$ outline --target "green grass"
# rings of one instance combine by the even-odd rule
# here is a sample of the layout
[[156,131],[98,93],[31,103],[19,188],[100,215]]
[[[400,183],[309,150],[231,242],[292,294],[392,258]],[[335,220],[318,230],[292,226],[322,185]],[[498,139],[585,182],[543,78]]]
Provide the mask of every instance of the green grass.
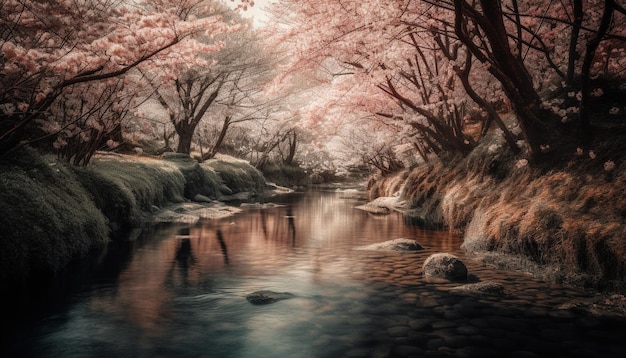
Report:
[[162,206],[168,203],[183,201],[183,193],[185,185],[185,178],[175,165],[156,159],[132,159],[121,157],[106,157],[93,160],[92,164],[86,168],[75,168],[78,179],[91,194],[93,200],[101,211],[109,218],[112,231],[116,234],[137,226],[143,221],[153,205]]
[[270,182],[276,183],[277,185],[289,187],[296,186],[308,186],[311,180],[308,173],[302,168],[296,165],[287,165],[270,162],[263,167],[262,171],[265,178]]
[[71,169],[64,165],[47,161],[32,149],[25,148],[13,153],[13,158],[0,161],[0,239],[0,281],[14,280],[23,281],[36,272],[58,271],[73,258],[83,256],[91,249],[105,245],[109,239],[109,232],[106,218],[98,209]]
[[24,282],[35,274],[57,272],[63,268],[72,260],[84,256],[92,249],[105,246],[111,239],[123,239],[126,232],[148,220],[151,212],[154,208],[193,199],[195,195],[200,194],[217,199],[223,195],[246,191],[258,193],[266,189],[265,179],[260,172],[245,162],[231,159],[211,161],[201,165],[194,159],[188,157],[174,156],[165,160],[152,158],[116,155],[98,155],[88,167],[74,167],[57,162],[55,158],[42,156],[33,149],[24,148],[13,153],[11,158],[0,158],[0,258],[0,287]]
[[243,192],[260,193],[267,189],[266,180],[262,173],[245,161],[232,158],[220,158],[216,159],[212,159],[201,164],[202,167],[209,171],[212,171],[218,174],[223,184],[233,193]]
[[183,154],[172,153],[164,156],[164,160],[174,165],[182,174],[184,178],[184,197],[192,199],[198,194],[206,196],[210,198],[217,199],[221,196],[223,190],[224,190],[222,181],[218,174],[213,170],[200,165],[197,160]]

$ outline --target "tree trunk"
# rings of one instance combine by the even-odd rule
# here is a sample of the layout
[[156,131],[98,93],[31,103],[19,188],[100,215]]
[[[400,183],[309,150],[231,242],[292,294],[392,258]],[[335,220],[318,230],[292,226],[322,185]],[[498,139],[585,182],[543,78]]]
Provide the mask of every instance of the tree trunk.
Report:
[[285,139],[286,134],[281,137],[280,138],[280,134],[276,134],[276,140],[267,145],[267,146],[259,160],[257,162],[255,166],[258,169],[262,169],[267,163],[268,162],[270,153]]
[[217,154],[225,138],[227,132],[231,123],[232,116],[226,116],[221,130],[219,135],[215,143],[209,152],[204,155],[203,155],[202,159],[203,161],[214,158],[216,154]]
[[[518,121],[528,144],[533,155],[540,153],[540,147],[543,141],[544,128],[540,118],[541,113],[540,98],[534,87],[530,74],[522,61],[511,52],[500,2],[496,4],[492,1],[480,0],[483,15],[464,0],[454,0],[455,8],[455,32],[464,45],[482,62],[489,64],[488,71],[500,82],[505,93],[510,100],[518,117]],[[468,19],[472,20],[482,31],[490,47],[490,52],[486,52],[477,46],[470,37],[467,30]]]
[[194,135],[196,125],[189,124],[185,121],[179,121],[175,126],[176,131],[178,135],[179,139],[177,150],[177,154],[178,153],[190,154],[193,135]]
[[573,0],[573,5],[574,19],[570,36],[570,40],[568,54],[568,63],[566,79],[566,83],[568,87],[573,87],[574,78],[575,72],[575,65],[578,54],[577,49],[578,39],[580,31],[582,25],[583,15],[583,7],[582,0]]
[[289,146],[289,151],[287,157],[283,160],[284,164],[289,165],[291,165],[295,156],[296,152],[297,144],[297,134],[294,130],[288,138]]
[[581,134],[584,145],[588,146],[591,142],[593,138],[593,129],[590,122],[590,94],[592,85],[591,74],[591,67],[598,47],[609,28],[612,18],[614,7],[613,0],[606,0],[603,15],[600,24],[595,36],[587,45],[586,51],[581,70],[581,93],[582,97],[579,110]]

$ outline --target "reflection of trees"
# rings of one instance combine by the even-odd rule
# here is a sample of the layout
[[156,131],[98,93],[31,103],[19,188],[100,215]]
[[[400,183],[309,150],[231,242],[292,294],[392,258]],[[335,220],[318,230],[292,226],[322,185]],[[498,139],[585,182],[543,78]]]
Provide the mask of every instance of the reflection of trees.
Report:
[[295,217],[294,219],[292,208],[289,206],[287,209],[287,216],[286,216],[288,220],[288,232],[290,233],[292,244],[295,248],[296,240],[296,236]]
[[227,266],[229,263],[229,261],[227,247],[223,237],[222,231],[219,228],[216,233],[218,242],[219,242],[223,256],[224,256],[224,262]]
[[264,233],[264,237],[267,241],[268,234],[267,223],[267,215],[265,210],[261,209],[259,209],[261,223],[262,229],[263,235]]
[[173,281],[173,273],[175,268],[178,268],[183,284],[185,287],[189,285],[189,273],[191,269],[197,261],[192,250],[192,245],[190,235],[190,228],[186,227],[179,230],[177,235],[178,239],[174,260],[168,274],[167,281]]
[[[178,230],[176,247],[175,252],[175,256],[168,274],[166,281],[170,284],[175,285],[176,278],[181,278],[183,287],[189,286],[190,282],[190,278],[192,271],[202,271],[204,266],[202,261],[206,261],[206,251],[203,247],[203,234],[191,236],[189,227]],[[228,249],[224,235],[221,229],[216,229],[216,239],[219,244],[220,250],[224,260],[224,264],[227,265],[230,263],[228,253]],[[194,252],[194,248],[200,252],[200,259],[197,258]],[[174,277],[175,270],[179,272],[178,277]]]
[[184,238],[179,240],[178,246],[176,252],[175,260],[181,270],[186,274],[191,266],[196,262],[195,258],[192,252],[191,244],[191,240],[188,238]]

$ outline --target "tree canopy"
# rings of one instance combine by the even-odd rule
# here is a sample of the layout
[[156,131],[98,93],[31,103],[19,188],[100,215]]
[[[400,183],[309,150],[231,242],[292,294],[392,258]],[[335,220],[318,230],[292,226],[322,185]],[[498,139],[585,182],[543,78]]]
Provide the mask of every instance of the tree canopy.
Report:
[[[522,3],[514,0],[469,2],[464,0],[434,1],[395,0],[382,3],[378,1],[316,1],[313,7],[309,1],[281,0],[274,5],[275,25],[271,32],[276,40],[286,44],[294,55],[285,76],[295,76],[304,71],[324,71],[333,89],[344,92],[344,110],[332,116],[346,116],[364,108],[363,115],[384,123],[400,121],[410,127],[416,151],[425,158],[431,153],[440,157],[450,153],[466,153],[481,139],[464,131],[467,121],[478,121],[482,124],[481,137],[494,124],[499,127],[513,152],[523,152],[536,159],[563,135],[578,137],[581,146],[589,144],[591,117],[585,106],[610,86],[616,91],[623,91],[619,84],[626,74],[624,5],[617,1],[530,1]],[[501,115],[510,111],[516,114],[516,129],[506,125]],[[334,119],[311,113],[321,127]],[[338,103],[338,94],[328,90],[325,103]],[[612,114],[625,109],[611,106]]]
[[[5,154],[17,146],[42,140],[63,158],[84,166],[96,150],[117,148],[132,127],[134,136],[161,137],[166,147],[173,139],[179,152],[201,151],[203,159],[211,158],[225,141],[239,147],[235,152],[264,164],[271,153],[291,163],[324,149],[345,163],[358,160],[382,171],[392,171],[416,161],[468,154],[487,132],[497,127],[514,153],[536,160],[564,137],[574,138],[580,147],[590,146],[597,124],[624,115],[625,106],[606,93],[626,93],[626,7],[622,0],[525,1],[409,0],[376,1],[322,0],[275,0],[265,8],[270,18],[261,30],[235,12],[259,5],[250,0],[241,0],[228,7],[220,1],[208,0],[5,0],[0,3],[0,153]],[[229,138],[228,131],[236,127],[244,134],[240,139]],[[145,111],[144,103],[153,103],[161,109]],[[146,125],[146,119],[159,126]]]

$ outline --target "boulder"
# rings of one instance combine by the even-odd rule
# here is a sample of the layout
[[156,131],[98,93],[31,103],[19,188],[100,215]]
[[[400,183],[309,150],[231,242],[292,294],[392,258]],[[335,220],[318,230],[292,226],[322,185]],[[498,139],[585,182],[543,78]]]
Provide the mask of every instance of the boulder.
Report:
[[454,281],[467,281],[468,271],[466,265],[457,257],[448,253],[438,253],[432,255],[426,259],[423,265],[423,272],[426,277],[444,279]]
[[372,250],[395,251],[411,251],[422,250],[423,248],[418,242],[412,239],[402,238],[391,240],[379,243],[358,247],[355,249],[360,250]]
[[399,201],[397,197],[379,197],[372,201],[362,205],[356,206],[355,208],[360,210],[365,211],[371,214],[376,214],[378,215],[391,213],[393,210],[397,210],[401,209],[404,204],[404,201]]
[[249,302],[253,304],[258,305],[270,304],[278,301],[295,297],[293,294],[286,292],[277,292],[266,290],[262,290],[260,291],[256,291],[247,295],[246,298]]

